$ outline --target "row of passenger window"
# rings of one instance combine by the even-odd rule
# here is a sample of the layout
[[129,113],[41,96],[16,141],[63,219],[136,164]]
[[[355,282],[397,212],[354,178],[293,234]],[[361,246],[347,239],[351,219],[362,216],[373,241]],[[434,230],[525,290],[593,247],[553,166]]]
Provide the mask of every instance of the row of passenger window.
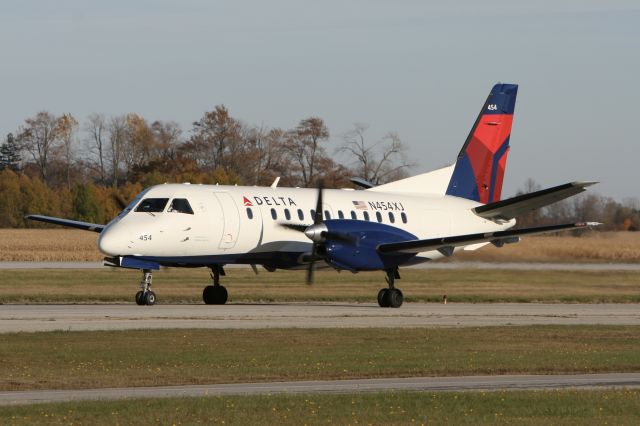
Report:
[[[297,215],[299,220],[304,222],[305,216],[302,209],[297,209]],[[388,221],[393,224],[397,220],[393,212],[388,212]],[[383,214],[379,211],[375,211],[375,217],[378,222],[383,222]],[[284,216],[286,220],[291,220],[292,216],[290,210],[285,208],[284,211]],[[273,220],[278,220],[278,213],[276,209],[272,207],[271,212],[271,216]],[[362,218],[367,221],[372,221],[368,211],[363,211]],[[403,223],[407,224],[407,217],[405,212],[400,212],[400,219]],[[253,220],[253,213],[252,208],[247,207],[246,212],[248,218]],[[358,220],[358,216],[356,211],[350,211],[350,219],[354,220]],[[326,210],[324,212],[324,220],[331,220],[331,215],[330,211]],[[342,210],[338,210],[338,219],[345,219],[345,215]],[[310,209],[310,220],[313,220],[316,214],[315,209]]]

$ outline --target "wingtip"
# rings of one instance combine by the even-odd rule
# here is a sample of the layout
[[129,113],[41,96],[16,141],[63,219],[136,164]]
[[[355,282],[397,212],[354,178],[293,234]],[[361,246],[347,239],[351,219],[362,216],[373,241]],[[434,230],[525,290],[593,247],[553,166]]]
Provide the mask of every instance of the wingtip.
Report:
[[574,186],[586,187],[594,185],[600,183],[599,181],[575,181],[571,184]]
[[601,225],[604,223],[596,222],[579,222],[575,224],[577,228],[578,227],[596,227]]

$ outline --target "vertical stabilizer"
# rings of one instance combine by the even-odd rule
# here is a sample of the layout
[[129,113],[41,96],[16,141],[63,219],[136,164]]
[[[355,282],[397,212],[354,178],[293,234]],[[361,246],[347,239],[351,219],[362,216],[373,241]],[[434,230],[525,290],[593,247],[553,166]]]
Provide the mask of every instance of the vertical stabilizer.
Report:
[[459,154],[447,189],[446,194],[480,202],[484,204],[499,201],[500,199],[509,146],[509,142],[518,87],[514,84],[496,84],[491,91],[466,140]]

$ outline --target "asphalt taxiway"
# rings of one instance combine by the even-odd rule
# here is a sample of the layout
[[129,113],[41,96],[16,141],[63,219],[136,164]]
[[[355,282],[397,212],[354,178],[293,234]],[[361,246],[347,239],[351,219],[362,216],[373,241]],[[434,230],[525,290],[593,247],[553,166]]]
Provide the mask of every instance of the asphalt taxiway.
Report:
[[8,405],[87,400],[104,400],[142,398],[193,397],[235,395],[253,395],[283,393],[340,393],[390,391],[461,391],[486,390],[490,391],[573,388],[632,388],[640,387],[640,373],[612,373],[606,374],[560,375],[517,375],[398,378],[309,381],[251,383],[199,385],[91,389],[65,390],[47,390],[0,392],[0,405]]
[[131,304],[62,305],[0,305],[0,333],[15,332],[107,330],[182,328],[237,329],[283,328],[355,328],[378,327],[461,327],[558,324],[567,325],[640,325],[640,304],[563,304],[507,303],[474,304],[462,303],[437,304],[433,303],[405,303],[400,309],[381,308],[374,304],[344,303],[235,304],[218,306],[197,304],[189,305],[171,305],[139,306]]

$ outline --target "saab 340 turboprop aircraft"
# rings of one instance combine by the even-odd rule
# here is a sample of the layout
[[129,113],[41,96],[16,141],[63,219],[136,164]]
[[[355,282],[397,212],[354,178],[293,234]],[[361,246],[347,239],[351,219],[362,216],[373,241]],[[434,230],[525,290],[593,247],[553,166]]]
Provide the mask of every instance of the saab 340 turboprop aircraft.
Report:
[[519,241],[521,236],[587,227],[597,223],[575,223],[511,230],[518,216],[581,192],[594,182],[574,182],[504,200],[500,200],[518,85],[498,84],[493,87],[454,164],[441,169],[378,186],[356,179],[365,190],[331,189],[278,188],[276,180],[271,187],[175,184],[157,185],[144,190],[114,219],[106,225],[95,224],[31,214],[29,219],[98,232],[98,248],[107,255],[105,265],[142,270],[143,277],[135,300],[140,305],[154,305],[156,296],[151,290],[152,271],[164,267],[209,267],[212,271],[213,284],[204,288],[203,299],[206,304],[225,304],[228,291],[220,283],[224,265],[235,264],[262,265],[266,270],[308,268],[307,281],[311,283],[316,262],[322,266],[353,272],[379,270],[386,272],[387,285],[378,292],[378,304],[382,307],[400,307],[403,302],[403,294],[395,285],[400,266],[412,265],[452,255],[459,250],[474,250],[490,243],[498,247]]

